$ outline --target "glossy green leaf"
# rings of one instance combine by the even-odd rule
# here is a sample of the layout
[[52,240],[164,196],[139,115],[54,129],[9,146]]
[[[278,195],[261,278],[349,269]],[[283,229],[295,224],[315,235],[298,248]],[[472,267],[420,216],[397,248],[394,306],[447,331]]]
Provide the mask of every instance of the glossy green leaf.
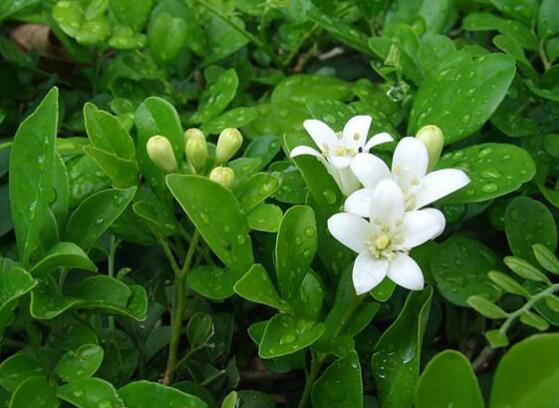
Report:
[[241,390],[237,392],[239,400],[239,408],[276,408],[276,402],[274,396],[269,394],[266,394],[262,392],[250,390]]
[[285,306],[281,300],[275,287],[267,272],[263,266],[259,264],[254,264],[245,275],[238,280],[234,287],[235,293],[247,300],[266,305],[281,311],[285,311]]
[[431,359],[422,374],[417,387],[415,405],[416,408],[446,408],[450,407],[461,408],[482,408],[485,406],[481,392],[474,372],[467,358],[459,352],[452,350],[446,350],[439,353]]
[[60,401],[56,398],[55,391],[55,387],[45,378],[47,377],[32,377],[28,378],[18,386],[12,395],[9,405],[9,408],[31,407],[36,408],[56,408],[60,406]]
[[273,159],[277,155],[281,149],[281,144],[280,140],[277,136],[271,135],[258,137],[250,142],[246,147],[243,153],[243,157],[248,157],[259,158],[261,161],[261,166],[263,167],[269,164]]
[[[508,20],[493,14],[481,12],[477,13],[472,13],[465,17],[463,23],[465,30],[472,31],[498,31],[513,38],[523,46],[521,47],[531,50],[536,50],[538,46],[538,40],[534,32],[520,22]],[[509,6],[509,10],[514,9]]]
[[112,153],[91,146],[87,146],[83,149],[89,157],[93,160],[111,181],[113,186],[117,188],[124,188],[133,186],[137,184],[138,172],[138,165],[135,161],[121,158]]
[[125,405],[119,396],[112,384],[100,378],[86,378],[58,387],[56,394],[59,398],[79,408],[99,408],[104,406],[114,408],[125,408]]
[[39,261],[30,269],[30,274],[37,277],[44,276],[60,267],[81,269],[96,272],[98,267],[92,262],[84,251],[78,246],[71,242],[59,242]]
[[311,345],[318,340],[325,330],[323,324],[304,319],[297,319],[287,314],[276,314],[266,325],[259,348],[259,356],[265,359],[283,356],[294,353]]
[[277,278],[281,297],[292,304],[298,300],[300,287],[313,259],[317,249],[316,224],[313,210],[309,207],[305,206],[292,206],[285,214],[279,228],[275,251],[276,267]]
[[539,10],[537,24],[537,28],[538,32],[541,37],[548,38],[553,36],[559,32],[559,11],[556,3],[552,0],[542,0]]
[[320,408],[338,408],[353,407],[358,408],[363,407],[363,388],[361,376],[361,369],[358,355],[354,350],[345,356],[333,362],[316,381],[312,389],[312,397],[313,407]]
[[533,312],[526,310],[520,316],[520,321],[524,324],[535,328],[540,331],[545,331],[549,328],[549,324],[544,318]]
[[242,210],[248,213],[265,200],[276,192],[280,184],[279,179],[268,173],[256,173],[249,178],[238,188],[236,193],[237,199]]
[[453,65],[427,77],[418,89],[409,119],[408,134],[415,134],[423,125],[437,125],[443,130],[445,137],[445,143],[449,144],[465,138],[473,134],[489,119],[505,96],[515,74],[515,62],[511,57],[501,54],[492,54],[473,60],[462,59]]
[[202,265],[192,269],[187,275],[187,284],[189,288],[202,295],[208,298],[216,300],[220,300],[228,298],[234,294],[233,287],[235,283],[235,278],[232,273],[229,272],[223,268],[209,265]]
[[35,357],[31,354],[23,352],[18,352],[3,360],[0,366],[0,385],[10,392],[14,392],[19,386],[29,378],[34,377],[42,377],[44,373],[43,369]]
[[481,295],[495,301],[501,293],[488,277],[487,273],[497,267],[498,259],[496,255],[491,249],[480,242],[461,236],[453,236],[444,242],[435,253],[431,261],[431,270],[440,292],[450,302],[457,305],[467,307],[467,299],[474,295]]
[[504,257],[504,263],[515,273],[522,278],[538,282],[544,282],[549,281],[545,274],[525,260],[511,256]]
[[491,280],[505,291],[505,292],[522,296],[529,298],[530,296],[529,292],[518,282],[513,278],[501,272],[495,271],[490,271],[488,275]]
[[559,274],[559,260],[555,254],[555,253],[545,246],[541,244],[534,244],[533,247],[533,252],[536,259],[539,264],[545,269],[549,272],[555,274]]
[[223,400],[222,405],[221,403],[221,408],[236,408],[238,405],[238,399],[237,392],[235,391],[231,391]]
[[64,354],[56,365],[55,370],[56,374],[64,381],[68,383],[78,381],[92,376],[97,371],[101,364],[103,359],[103,350],[100,346],[93,344],[85,344],[73,351],[69,351]]
[[101,191],[90,196],[82,202],[71,215],[66,228],[65,237],[66,240],[77,244],[83,249],[87,251],[101,236],[122,213],[129,204],[136,192],[136,187],[131,187],[123,190],[111,189]]
[[277,161],[270,164],[270,169],[281,178],[281,183],[280,187],[273,197],[281,203],[294,204],[304,204],[306,200],[307,188],[304,180],[298,168],[289,161]]
[[273,204],[265,204],[260,205],[251,211],[247,216],[247,220],[250,227],[253,230],[265,232],[277,232],[283,216],[281,208]]
[[66,34],[73,37],[78,33],[79,29],[82,25],[85,18],[83,14],[83,10],[79,2],[75,1],[58,1],[54,6],[52,12],[54,19]]
[[50,200],[49,206],[57,221],[58,229],[62,230],[66,224],[69,212],[70,202],[70,196],[69,175],[65,163],[59,154],[55,151],[55,157],[53,170],[52,191],[55,197],[54,200]]
[[27,264],[38,243],[40,231],[47,214],[55,156],[55,141],[58,124],[58,88],[52,88],[33,113],[22,122],[15,135],[11,148],[9,167],[9,182],[12,219],[16,234],[19,255],[23,264]]
[[170,406],[189,408],[208,408],[206,404],[200,399],[192,395],[187,394],[174,388],[168,387],[158,383],[143,381],[136,381],[128,384],[119,389],[119,393],[128,408],[146,408]]
[[90,141],[93,146],[101,150],[112,153],[121,158],[131,160],[135,159],[135,147],[132,139],[117,118],[107,112],[100,110],[92,103],[86,103],[84,106],[84,116],[87,133]]
[[475,145],[443,155],[437,164],[437,168],[460,168],[470,176],[470,182],[467,186],[442,200],[446,204],[472,203],[486,201],[507,194],[516,190],[523,184],[531,180],[536,170],[534,162],[528,152],[521,148],[511,144],[487,143]]
[[558,240],[557,227],[553,215],[545,205],[540,202],[528,197],[518,197],[511,201],[508,205],[505,216],[505,230],[508,242],[513,255],[526,260],[532,263],[536,263],[536,259],[533,252],[532,246],[535,244],[542,244],[554,253],[557,249],[557,244]]
[[198,312],[191,316],[186,328],[186,335],[191,348],[197,348],[206,344],[215,333],[212,318],[208,313]]
[[12,265],[7,262],[0,262],[0,310],[4,309],[8,304],[31,290],[37,283],[29,273],[19,266]]
[[33,318],[43,320],[53,319],[73,307],[77,306],[81,301],[77,298],[63,295],[54,283],[52,279],[45,279],[40,281],[36,288],[31,292],[30,313]]
[[242,214],[238,203],[230,191],[220,185],[200,176],[168,175],[167,180],[168,188],[200,232],[205,241],[219,258],[233,274],[237,278],[243,275],[253,264],[252,242],[249,235],[249,229],[245,215]]
[[134,0],[109,0],[109,6],[111,11],[119,22],[137,31],[141,30],[143,28],[147,21],[153,6],[153,0],[136,1]]
[[467,300],[467,304],[474,309],[479,313],[485,317],[492,319],[502,319],[507,317],[508,315],[505,311],[495,304],[489,300],[482,296],[470,296]]
[[503,408],[507,407],[524,408],[534,407],[543,408],[553,408],[559,405],[559,356],[556,351],[559,346],[559,334],[543,334],[530,337],[514,345],[500,361],[494,377],[490,406],[492,408]]
[[[228,21],[224,21],[223,19],[217,16],[212,16],[204,28],[204,33],[207,40],[207,48],[203,50],[204,58],[207,65],[214,63],[230,55],[244,47],[249,41],[247,37],[238,28],[244,30],[245,25],[243,20],[233,15],[228,17]],[[230,22],[237,26],[233,27]]]
[[349,99],[352,93],[352,88],[349,83],[332,77],[317,75],[300,74],[289,76],[276,86],[272,94],[272,102],[275,103],[286,101],[303,105],[310,99],[321,99],[344,100]]
[[229,69],[221,74],[209,87],[205,93],[200,97],[200,105],[197,111],[190,118],[191,123],[202,123],[218,115],[225,110],[228,104],[232,101],[236,94],[239,81],[236,71],[233,69]]
[[245,126],[257,118],[258,114],[256,108],[251,106],[252,107],[240,107],[231,109],[217,117],[212,118],[206,121],[202,126],[202,130],[207,134],[219,134],[223,129],[230,128],[240,128]]
[[419,379],[419,374],[421,347],[425,327],[429,313],[432,294],[432,289],[429,287],[421,292],[413,291],[409,294],[403,309],[395,322],[388,328],[377,342],[371,361],[373,373],[379,392],[379,399],[382,406],[397,408],[407,408],[413,404],[415,388]]
[[[184,52],[189,40],[189,17],[192,17],[186,4],[173,0],[166,0],[157,7],[152,14],[147,33],[148,43],[152,54],[161,62],[167,63],[175,59],[181,51]],[[173,41],[167,41],[172,37]]]

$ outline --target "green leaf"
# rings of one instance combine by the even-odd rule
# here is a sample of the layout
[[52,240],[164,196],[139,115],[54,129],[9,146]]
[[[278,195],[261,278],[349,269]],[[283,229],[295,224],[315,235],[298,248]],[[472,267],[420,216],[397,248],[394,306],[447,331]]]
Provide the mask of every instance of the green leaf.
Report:
[[260,205],[251,211],[247,216],[247,220],[250,227],[253,230],[265,232],[277,232],[279,228],[283,215],[281,208],[273,204],[265,204]]
[[102,407],[121,408],[125,408],[125,405],[117,393],[113,385],[105,380],[98,378],[86,378],[58,387],[56,394],[59,398],[80,408],[98,408]]
[[68,1],[65,0],[59,1],[54,5],[52,12],[53,17],[65,34],[69,35],[71,37],[75,37],[83,23],[84,18],[83,10],[78,1]]
[[64,381],[68,383],[78,381],[92,376],[97,371],[101,364],[103,359],[103,350],[100,346],[93,344],[85,344],[73,351],[69,351],[64,354],[56,365],[55,370],[56,374]]
[[248,213],[269,197],[275,193],[279,187],[280,181],[274,175],[267,173],[256,173],[246,180],[242,184],[237,190],[236,195],[237,199],[242,210]]
[[12,395],[9,406],[11,408],[29,407],[38,408],[58,408],[61,402],[56,398],[54,386],[50,384],[46,377],[35,376],[27,379],[19,385]]
[[470,296],[467,300],[467,304],[477,311],[479,313],[485,317],[492,319],[502,319],[507,317],[509,315],[505,311],[495,304],[489,300],[482,296],[473,295],[475,296]]
[[316,381],[312,389],[312,397],[313,407],[320,408],[343,408],[350,407],[358,408],[363,407],[363,388],[361,376],[361,369],[358,355],[354,350],[345,356],[333,362]]
[[262,392],[250,390],[242,390],[237,392],[239,399],[240,403],[239,408],[276,408],[276,402],[274,396],[269,394],[266,394]]
[[534,255],[539,264],[546,270],[554,274],[559,274],[559,260],[553,252],[545,246],[541,244],[534,244],[533,249]]
[[60,315],[67,310],[79,304],[80,300],[76,298],[62,295],[52,279],[45,279],[40,281],[38,286],[31,292],[30,313],[33,318],[41,320],[45,320],[52,319]]
[[538,33],[541,37],[545,38],[549,38],[553,36],[559,32],[559,11],[556,3],[552,0],[542,0],[539,10],[537,23],[537,27]]
[[161,384],[145,381],[136,381],[128,384],[119,389],[119,393],[128,408],[147,408],[173,406],[188,408],[209,408],[206,404],[197,397],[185,393],[174,388],[168,387]]
[[236,408],[238,405],[238,399],[237,392],[235,391],[231,391],[223,400],[222,405],[221,403],[221,408]]
[[498,31],[503,34],[512,37],[526,49],[533,50],[537,50],[538,46],[538,39],[534,32],[527,27],[522,23],[501,18],[493,14],[479,12],[481,13],[472,13],[466,16],[463,21],[463,26],[466,31]]
[[532,336],[514,345],[500,361],[494,376],[490,408],[523,407],[554,408],[559,405],[559,356],[557,352],[559,345],[559,334],[544,334]]
[[264,267],[259,264],[254,264],[245,275],[238,280],[234,287],[235,293],[247,300],[266,305],[281,311],[285,311],[285,306],[281,300],[273,283]]
[[491,249],[480,242],[461,236],[452,236],[440,246],[431,259],[431,271],[440,292],[451,303],[464,307],[468,306],[467,299],[474,295],[481,295],[491,300],[497,300],[500,294],[499,290],[488,277],[487,273],[497,267],[498,259],[496,255]]
[[412,405],[414,400],[414,393],[419,377],[421,347],[423,335],[429,312],[433,289],[429,287],[422,291],[414,291],[410,292],[403,309],[394,323],[388,328],[377,342],[371,361],[373,373],[378,389],[378,393],[381,406],[397,408],[406,408]]
[[138,165],[136,161],[121,158],[112,153],[90,146],[86,146],[84,149],[85,153],[93,160],[111,181],[113,186],[117,188],[124,188],[134,186],[138,183]]
[[70,204],[69,178],[65,163],[58,153],[59,152],[55,152],[55,156],[53,172],[53,176],[52,191],[55,196],[54,201],[50,201],[49,204],[51,210],[56,217],[57,221],[58,229],[62,231],[66,224],[68,216]]
[[292,206],[285,214],[280,225],[277,238],[275,252],[277,280],[281,297],[293,305],[298,300],[300,292],[300,287],[314,257],[317,248],[316,223],[313,210],[309,207],[305,206]]
[[205,313],[199,312],[191,316],[186,328],[186,334],[191,348],[197,348],[204,345],[208,343],[210,339],[214,334],[214,328],[212,318],[209,314]]
[[256,107],[253,106],[249,107],[240,107],[229,110],[217,117],[212,118],[204,123],[202,126],[202,130],[207,134],[219,134],[224,128],[240,128],[245,126],[257,118],[258,114]]
[[[184,52],[189,40],[189,27],[193,22],[192,14],[185,3],[174,0],[167,0],[162,2],[156,7],[152,13],[150,22],[147,30],[148,42],[151,53],[161,62],[166,63],[175,59],[181,51]],[[173,41],[169,41],[170,37]]]
[[261,167],[268,165],[279,152],[281,149],[281,144],[280,140],[277,136],[273,135],[269,135],[265,136],[260,136],[251,141],[246,147],[243,153],[243,157],[259,158],[261,161]]
[[200,123],[205,122],[223,112],[230,102],[232,101],[236,94],[239,83],[239,80],[235,69],[229,69],[221,74],[209,87],[201,96],[198,109],[190,118],[191,123]]
[[253,264],[252,244],[249,234],[250,229],[237,201],[230,191],[220,185],[200,176],[185,175],[169,175],[166,180],[169,189],[198,230],[206,242],[217,256],[233,274],[237,278],[241,277]]
[[513,255],[526,260],[532,263],[536,262],[532,247],[535,244],[542,244],[554,253],[557,249],[558,237],[557,228],[554,217],[547,207],[540,202],[528,197],[517,197],[508,204],[505,216],[505,230],[508,242]]
[[528,262],[516,257],[509,256],[504,258],[504,263],[515,273],[522,278],[538,282],[546,282],[548,281],[547,277],[543,273],[533,266]]
[[[207,24],[205,25],[203,33],[205,34],[207,41],[207,47],[201,50],[204,56],[205,64],[209,65],[218,61],[234,53],[244,47],[249,41],[243,32],[245,25],[242,19],[235,16],[229,16],[226,21],[217,16],[212,16]],[[236,24],[234,28],[230,23]]]
[[30,291],[37,283],[29,273],[19,266],[14,265],[7,261],[0,258],[0,310],[19,297]]
[[496,271],[491,271],[487,274],[489,278],[506,292],[529,298],[530,294],[523,286],[511,277],[503,273]]
[[81,269],[94,272],[97,271],[97,266],[92,262],[84,251],[78,246],[71,242],[60,242],[50,249],[48,253],[30,269],[30,274],[36,277],[42,277],[61,267]]
[[531,180],[534,176],[536,170],[534,162],[528,152],[521,148],[511,144],[486,143],[475,145],[443,155],[437,165],[437,169],[448,168],[458,168],[463,170],[470,176],[470,182],[467,186],[443,200],[444,204],[453,204],[470,203],[486,201],[507,194],[516,190],[523,184]]
[[307,187],[301,174],[297,167],[288,161],[275,161],[270,165],[270,169],[281,178],[281,182],[280,187],[273,198],[282,203],[293,204],[305,204],[307,193]]
[[348,100],[352,95],[352,88],[350,84],[346,82],[333,77],[318,75],[299,74],[287,77],[275,87],[271,97],[273,103],[289,102],[304,105],[312,99]]
[[90,196],[82,202],[71,215],[66,228],[65,240],[76,243],[83,249],[87,251],[123,212],[130,203],[136,192],[136,187],[132,187],[123,190],[113,189],[104,190]]
[[10,392],[14,392],[21,384],[31,377],[42,377],[44,372],[40,364],[34,356],[25,352],[18,352],[4,359],[0,365],[0,385]]
[[462,353],[452,350],[446,350],[439,353],[431,359],[422,374],[417,387],[415,405],[416,408],[484,408],[485,404],[474,372],[469,361]]
[[485,333],[485,336],[490,345],[495,348],[507,347],[509,345],[509,341],[506,334],[502,332],[500,331],[502,330],[490,330]]
[[58,124],[58,88],[52,88],[32,114],[23,121],[16,132],[11,148],[9,167],[9,182],[12,219],[16,235],[18,251],[21,260],[24,265],[28,263],[30,257],[38,244],[40,231],[48,211],[48,206],[51,189],[55,156],[55,141]]
[[259,356],[266,359],[292,354],[313,344],[320,338],[324,331],[324,325],[305,319],[297,319],[290,315],[286,314],[276,314],[273,318],[269,320],[264,330],[263,336],[259,348]]
[[427,77],[418,89],[410,115],[408,130],[408,134],[414,134],[424,125],[437,125],[443,130],[446,144],[453,143],[469,136],[481,128],[484,123],[489,119],[505,96],[514,77],[515,71],[515,63],[514,59],[503,54],[492,54],[473,60],[469,60],[464,58],[458,59],[455,64]]
[[545,319],[538,315],[530,311],[526,310],[520,316],[520,321],[524,324],[535,328],[540,331],[546,331],[549,327],[549,323]]
[[134,0],[110,0],[109,3],[110,10],[118,21],[123,24],[130,27],[136,31],[140,31],[145,25],[152,10],[153,0],[136,1]]
[[90,141],[93,146],[101,150],[112,153],[121,158],[131,160],[135,159],[135,148],[133,140],[117,118],[109,113],[98,109],[94,104],[88,102],[84,106],[83,110],[86,130]]
[[194,268],[188,273],[186,279],[188,287],[200,294],[210,299],[216,300],[220,300],[228,298],[234,294],[233,287],[235,283],[235,278],[233,274],[222,268],[209,265],[202,265]]

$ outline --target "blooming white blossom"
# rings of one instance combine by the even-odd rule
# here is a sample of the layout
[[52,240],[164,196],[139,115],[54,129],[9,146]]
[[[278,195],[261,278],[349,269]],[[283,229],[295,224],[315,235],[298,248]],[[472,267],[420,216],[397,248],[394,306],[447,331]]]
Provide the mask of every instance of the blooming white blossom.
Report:
[[404,194],[405,210],[410,211],[419,209],[466,186],[471,179],[461,170],[455,169],[443,169],[428,173],[429,154],[424,143],[414,137],[404,137],[398,144],[394,152],[391,171],[385,162],[379,158],[370,154],[359,154],[351,161],[351,168],[354,174],[364,187],[350,195],[345,203],[345,211],[359,215],[363,217],[368,217],[374,191],[381,180],[388,179],[394,180],[399,186]]
[[355,177],[350,167],[353,160],[359,153],[368,153],[373,146],[392,141],[392,137],[387,133],[380,133],[371,137],[367,142],[367,137],[372,120],[370,116],[358,115],[350,119],[344,127],[343,131],[337,133],[322,121],[313,119],[304,121],[303,125],[317,146],[320,151],[308,146],[297,146],[291,151],[290,158],[302,155],[311,155],[317,157],[325,166],[345,195],[349,195],[360,187],[359,182]]
[[328,227],[331,234],[340,242],[358,254],[353,267],[353,281],[357,294],[362,294],[374,288],[387,276],[398,285],[413,290],[421,290],[425,284],[420,266],[408,255],[409,250],[441,235],[445,226],[445,217],[439,210],[431,208],[406,212],[403,192],[394,180],[386,179],[378,182],[369,202],[368,220],[351,213],[338,213],[329,218]]

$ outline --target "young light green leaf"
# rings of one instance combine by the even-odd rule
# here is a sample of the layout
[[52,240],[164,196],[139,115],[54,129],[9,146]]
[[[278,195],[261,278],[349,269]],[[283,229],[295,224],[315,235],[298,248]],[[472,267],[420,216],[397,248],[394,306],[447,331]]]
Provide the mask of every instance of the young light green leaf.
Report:
[[490,330],[485,333],[485,336],[490,345],[495,348],[507,347],[509,345],[509,341],[507,335],[499,330]]
[[222,405],[221,403],[221,408],[235,408],[237,407],[239,402],[238,399],[237,392],[235,391],[231,391],[223,400]]
[[539,264],[546,270],[554,274],[559,274],[559,260],[555,254],[551,250],[545,246],[541,244],[535,244],[532,248],[535,257]]
[[90,248],[123,212],[130,203],[136,192],[136,187],[132,187],[123,190],[111,189],[101,191],[90,196],[82,202],[71,215],[66,228],[65,237],[66,240],[77,244],[87,252]]
[[140,31],[145,25],[152,10],[153,0],[136,1],[134,0],[109,0],[109,6],[110,10],[118,21],[136,31]]
[[452,350],[446,350],[439,353],[429,361],[422,374],[419,381],[416,393],[415,408],[484,408],[484,402],[477,379],[468,359],[462,353]]
[[95,344],[84,344],[76,349],[75,351],[68,351],[61,357],[56,366],[55,369],[56,374],[64,381],[68,383],[78,381],[92,376],[98,369],[102,362],[104,353],[102,348]]
[[443,204],[454,204],[482,202],[504,195],[516,190],[523,184],[532,179],[536,170],[534,162],[529,153],[520,147],[511,144],[485,143],[470,146],[464,149],[443,155],[437,165],[437,169],[448,168],[457,168],[466,172],[469,176],[471,181],[466,187],[442,200]]
[[526,310],[520,316],[520,321],[524,324],[535,328],[540,331],[546,331],[549,327],[549,323],[545,319],[533,312]]
[[104,150],[91,146],[86,146],[84,149],[85,153],[95,162],[107,177],[111,180],[112,184],[115,188],[124,188],[133,186],[138,183],[138,165],[136,161],[121,158],[114,154]]
[[361,370],[358,353],[352,351],[345,356],[334,361],[324,372],[315,383],[312,389],[312,397],[313,407],[318,408],[341,408],[352,407],[359,408],[363,407],[363,388],[361,374]]
[[80,247],[71,242],[60,242],[50,249],[48,253],[30,269],[30,274],[36,277],[41,277],[46,275],[60,267],[81,269],[95,272],[97,271],[97,267]]
[[47,214],[50,194],[52,186],[53,169],[55,158],[55,141],[58,125],[58,88],[52,88],[32,114],[23,121],[16,132],[11,148],[9,167],[9,183],[12,220],[15,229],[18,251],[21,261],[25,266],[38,244],[40,232]]
[[281,208],[276,205],[264,203],[258,206],[247,215],[247,220],[250,227],[253,230],[265,232],[277,232],[283,216]]
[[479,129],[489,119],[505,96],[514,77],[515,71],[515,62],[512,57],[502,54],[490,54],[474,60],[456,59],[461,62],[455,64],[427,77],[418,89],[410,115],[408,130],[408,134],[414,134],[424,125],[437,125],[443,130],[446,144],[454,143],[471,135]]
[[256,173],[242,183],[237,190],[236,195],[242,210],[248,213],[258,206],[261,203],[276,192],[280,185],[278,178],[271,174],[267,173]]
[[488,299],[482,296],[470,296],[467,300],[468,305],[470,306],[482,315],[490,319],[500,319],[508,317],[508,313]]
[[521,277],[532,281],[541,282],[549,282],[549,280],[543,273],[533,266],[528,262],[516,257],[509,256],[504,258],[504,263],[515,273]]
[[65,401],[79,408],[97,408],[107,406],[113,408],[124,408],[126,407],[112,384],[105,380],[98,378],[85,378],[65,385],[59,386],[56,392],[56,396]]
[[488,274],[489,278],[506,292],[529,298],[530,294],[523,286],[511,277],[501,272],[495,271],[490,271]]
[[420,358],[423,335],[429,313],[433,289],[429,287],[422,291],[411,291],[399,316],[380,338],[375,346],[371,361],[373,373],[378,389],[381,406],[407,407],[412,405],[414,400],[414,393],[419,377]]

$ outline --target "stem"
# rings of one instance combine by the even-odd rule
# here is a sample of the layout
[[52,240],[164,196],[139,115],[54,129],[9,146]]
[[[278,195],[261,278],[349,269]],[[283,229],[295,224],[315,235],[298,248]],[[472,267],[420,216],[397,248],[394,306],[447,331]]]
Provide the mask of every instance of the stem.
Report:
[[525,305],[513,312],[509,314],[505,321],[499,330],[501,334],[505,334],[514,320],[519,317],[522,313],[529,310],[536,303],[542,299],[554,293],[559,290],[559,284],[555,284],[550,286],[546,289],[531,297]]
[[312,389],[320,368],[320,364],[314,354],[311,351],[311,365],[309,370],[306,374],[306,380],[304,389],[299,403],[298,408],[306,408],[308,405]]
[[185,281],[200,237],[200,233],[196,230],[194,234],[184,261],[183,267],[179,270],[174,257],[167,246],[170,255],[169,259],[172,259],[175,265],[173,269],[175,272],[175,280],[174,289],[175,289],[171,327],[171,337],[169,345],[169,351],[166,369],[162,382],[166,385],[171,385],[175,371],[177,367],[177,360],[178,348],[182,331],[182,324],[184,319],[186,295],[186,285]]
[[474,372],[478,373],[486,367],[495,354],[496,349],[488,345],[483,348],[477,358],[473,361],[472,366]]
[[[114,269],[115,257],[116,251],[120,242],[116,240],[114,236],[111,236],[109,253],[107,258],[108,270],[108,276],[112,278],[114,277]],[[108,316],[109,332],[111,338],[115,332],[115,321],[113,316]]]

